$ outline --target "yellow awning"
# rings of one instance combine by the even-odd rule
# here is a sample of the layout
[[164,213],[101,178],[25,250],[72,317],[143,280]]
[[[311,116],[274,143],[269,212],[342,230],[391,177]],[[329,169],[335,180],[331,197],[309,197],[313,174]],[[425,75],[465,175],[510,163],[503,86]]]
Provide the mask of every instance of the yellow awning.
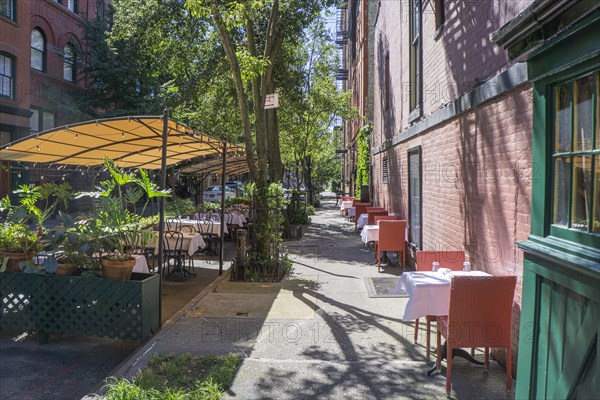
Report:
[[[11,161],[63,165],[93,166],[102,164],[105,157],[112,159],[121,167],[130,168],[136,167],[155,170],[161,168],[163,116],[130,116],[95,120],[71,124],[34,134],[0,147],[0,161]],[[173,120],[168,120],[167,158],[166,165],[169,166],[194,159],[219,157],[222,153],[225,142],[211,138]],[[243,147],[227,144],[227,153],[239,154],[244,151]]]
[[[209,160],[203,160],[200,162],[191,162],[188,166],[183,166],[179,171],[183,173],[197,175],[205,175],[213,173],[218,174],[222,173],[222,159],[213,159]],[[239,175],[248,172],[249,169],[246,157],[230,153],[228,148],[228,156],[226,166],[226,174],[231,175]]]

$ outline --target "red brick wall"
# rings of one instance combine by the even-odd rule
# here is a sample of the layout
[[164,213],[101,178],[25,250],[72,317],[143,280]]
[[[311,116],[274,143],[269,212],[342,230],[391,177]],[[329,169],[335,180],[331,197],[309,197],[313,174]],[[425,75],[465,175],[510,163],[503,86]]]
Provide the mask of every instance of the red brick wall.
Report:
[[[408,218],[408,149],[421,145],[422,157],[422,215],[423,249],[464,249],[474,268],[494,274],[515,274],[518,280],[515,298],[513,347],[517,346],[522,286],[522,253],[517,249],[515,242],[525,240],[529,234],[532,174],[531,153],[532,107],[532,94],[530,85],[525,85],[457,117],[412,139],[373,157],[375,202],[388,208],[404,218]],[[381,178],[381,166],[384,155],[388,157],[389,175],[388,184],[383,184]]]
[[[385,206],[404,218],[408,218],[408,149],[421,145],[422,163],[422,213],[423,249],[464,249],[474,268],[494,274],[515,274],[518,279],[515,301],[513,346],[516,353],[522,288],[522,255],[514,242],[526,239],[529,233],[532,169],[531,158],[532,106],[531,85],[525,84],[450,119],[373,157],[374,197],[376,204]],[[423,53],[423,115],[421,119],[425,119],[442,107],[510,67],[506,54],[489,40],[488,36],[530,3],[526,1],[495,1],[446,2],[446,22],[441,33],[437,36],[432,1],[424,2],[422,39]],[[372,147],[376,148],[412,125],[409,121],[409,24],[408,1],[382,2],[376,26],[374,120]],[[382,55],[389,50],[393,107],[386,111],[382,107]],[[381,178],[382,158],[388,156],[389,184],[383,184]]]

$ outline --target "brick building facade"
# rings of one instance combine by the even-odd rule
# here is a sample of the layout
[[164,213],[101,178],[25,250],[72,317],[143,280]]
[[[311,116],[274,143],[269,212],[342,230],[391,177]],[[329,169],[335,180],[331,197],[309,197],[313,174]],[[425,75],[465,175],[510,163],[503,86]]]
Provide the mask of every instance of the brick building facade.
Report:
[[[104,16],[108,1],[102,0],[1,0],[0,7],[0,74],[2,93],[0,93],[0,145],[32,133],[83,119],[72,102],[75,94],[86,87],[86,81],[81,68],[83,61],[81,55],[84,19],[92,19]],[[20,182],[38,182],[41,178],[41,171],[27,170],[20,166],[9,166],[5,164],[0,173],[0,196],[6,195]]]
[[[464,249],[473,267],[494,274],[513,274],[518,276],[514,315],[514,350],[517,346],[521,298],[522,254],[514,242],[526,239],[530,229],[531,182],[537,176],[531,160],[532,94],[525,64],[511,63],[505,51],[491,41],[489,36],[531,3],[526,1],[488,1],[460,2],[437,0],[414,1],[405,0],[396,2],[376,1],[376,17],[369,22],[373,27],[373,131],[371,138],[372,199],[374,204],[385,207],[409,222],[409,263],[414,264],[414,251],[421,250]],[[350,75],[349,88],[356,86]]]

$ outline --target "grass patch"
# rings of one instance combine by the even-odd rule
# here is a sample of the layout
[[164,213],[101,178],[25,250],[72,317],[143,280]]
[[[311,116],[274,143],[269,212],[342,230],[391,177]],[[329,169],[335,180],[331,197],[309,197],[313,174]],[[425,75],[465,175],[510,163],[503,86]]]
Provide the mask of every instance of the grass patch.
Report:
[[207,356],[193,356],[188,355],[172,355],[166,356],[154,355],[145,369],[131,382],[125,379],[109,378],[106,388],[105,398],[108,400],[217,400],[222,398],[224,392],[228,387],[240,362],[239,358],[232,354],[223,357]]

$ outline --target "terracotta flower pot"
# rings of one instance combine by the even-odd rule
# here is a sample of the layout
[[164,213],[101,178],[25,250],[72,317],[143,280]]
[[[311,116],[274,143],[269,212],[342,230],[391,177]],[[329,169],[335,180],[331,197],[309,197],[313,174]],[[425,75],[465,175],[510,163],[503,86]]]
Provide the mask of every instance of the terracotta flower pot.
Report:
[[59,263],[55,272],[55,275],[69,276],[72,275],[77,267],[77,264],[61,264]]
[[103,277],[108,279],[123,280],[129,280],[134,266],[135,267],[136,259],[132,257],[126,260],[110,260],[104,257],[102,257],[100,261],[102,268],[103,273]]
[[10,258],[9,259],[6,271],[15,272],[20,272],[19,265],[18,267],[19,262],[24,261],[30,259],[34,256],[34,252],[28,253],[12,253],[0,252],[0,261],[6,257]]

